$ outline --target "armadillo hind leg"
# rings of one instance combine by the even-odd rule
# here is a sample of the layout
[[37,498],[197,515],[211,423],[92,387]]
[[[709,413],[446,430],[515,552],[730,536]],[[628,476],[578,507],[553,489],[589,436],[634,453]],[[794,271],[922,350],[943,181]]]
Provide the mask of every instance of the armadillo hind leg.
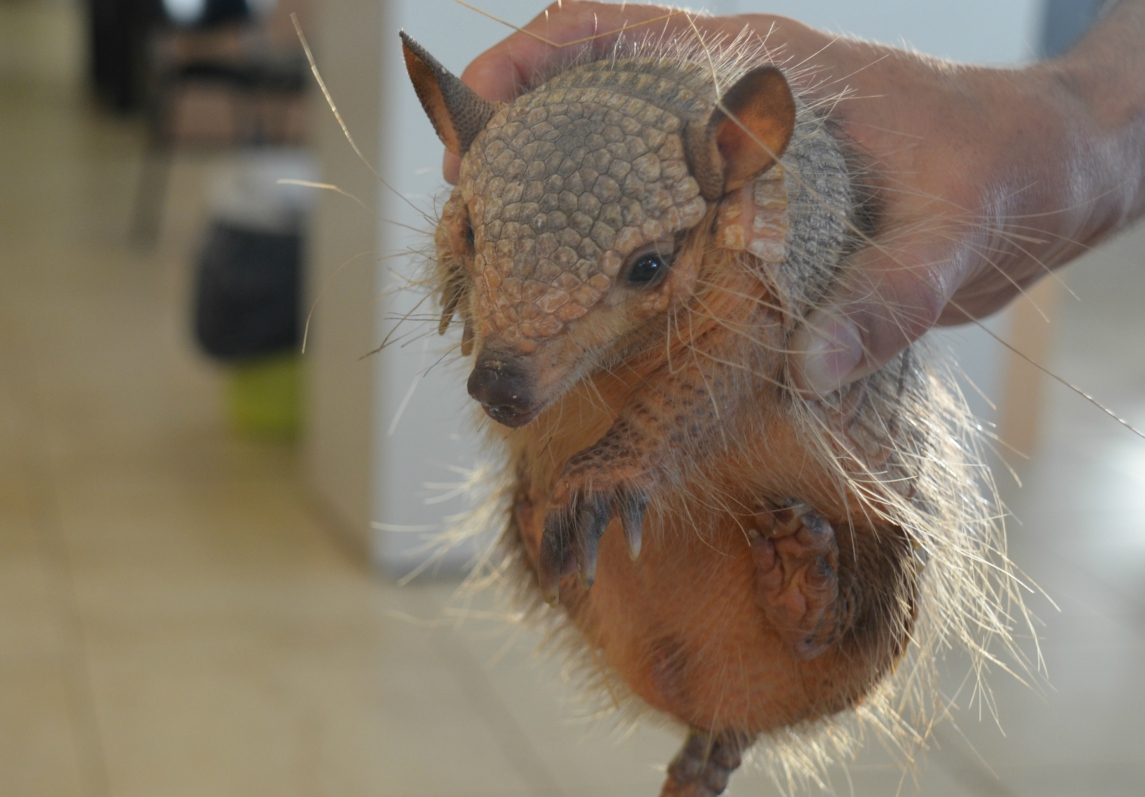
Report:
[[804,503],[788,499],[777,507],[764,509],[756,514],[751,547],[756,569],[756,600],[778,632],[790,641],[801,658],[814,658],[837,640],[841,627],[847,624],[846,610],[839,600],[838,561],[839,550],[834,530],[826,520]]
[[750,746],[753,740],[740,734],[714,734],[693,728],[683,747],[668,768],[668,777],[662,788],[660,797],[715,797],[723,793],[731,775],[741,764],[743,750]]

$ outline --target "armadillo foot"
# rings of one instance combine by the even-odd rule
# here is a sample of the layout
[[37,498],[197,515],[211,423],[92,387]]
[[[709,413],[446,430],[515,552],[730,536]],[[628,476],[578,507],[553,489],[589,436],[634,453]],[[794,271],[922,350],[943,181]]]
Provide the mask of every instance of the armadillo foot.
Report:
[[595,579],[599,541],[613,517],[619,518],[630,554],[634,558],[639,554],[644,516],[648,501],[639,469],[631,466],[604,470],[588,455],[594,453],[591,449],[568,463],[552,499],[544,524],[538,559],[538,576],[544,598],[552,605],[559,599],[559,583],[561,578],[576,573],[584,590],[590,589]]
[[739,734],[713,734],[698,730],[692,730],[684,746],[668,767],[668,777],[662,788],[661,797],[715,797],[723,793],[727,786],[730,776],[741,764],[743,750],[750,744],[749,740]]
[[780,634],[791,642],[799,655],[806,659],[815,658],[838,640],[844,612],[839,600],[838,563],[838,547],[834,530],[826,520],[802,502],[789,501],[777,508],[763,510],[755,516],[756,528],[752,530],[752,554],[756,567],[756,600]]

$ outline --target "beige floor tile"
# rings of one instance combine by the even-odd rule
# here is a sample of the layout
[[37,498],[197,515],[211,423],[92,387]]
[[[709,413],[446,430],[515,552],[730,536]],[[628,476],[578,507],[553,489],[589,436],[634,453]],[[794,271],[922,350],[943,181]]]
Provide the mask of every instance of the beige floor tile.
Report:
[[[682,743],[682,733],[650,718],[635,726],[616,715],[593,718],[600,696],[587,694],[564,674],[565,657],[539,654],[540,635],[504,620],[471,620],[456,629],[442,630],[444,648],[454,651],[448,657],[454,667],[466,669],[472,680],[482,679],[486,686],[481,698],[484,714],[497,717],[508,738],[528,747],[533,766],[542,767],[562,794],[655,794],[664,777],[664,769]],[[497,603],[481,596],[476,604],[482,610],[498,613]]]
[[[9,392],[0,385],[0,667],[22,662],[49,661],[63,651],[74,628],[69,625],[64,597],[67,576],[59,559],[59,549],[46,526],[48,512],[46,487],[32,443],[32,433],[21,426],[28,421],[18,402],[4,402],[3,393]],[[2,368],[13,360],[0,353],[0,373],[13,373]]]
[[45,564],[40,553],[26,540],[22,545],[7,539],[0,520],[0,668],[15,666],[50,663],[65,653],[74,634],[74,628],[61,611],[59,573]]
[[391,640],[371,646],[352,641],[305,645],[183,637],[177,644],[94,645],[92,655],[92,680],[113,793],[119,795],[357,795],[455,795],[524,792],[524,785],[498,748],[484,718],[475,712],[451,670],[436,660],[432,649],[416,643],[417,633],[399,623]]
[[313,561],[315,566],[328,563],[336,553],[313,519],[296,485],[283,479],[247,477],[241,480],[228,479],[225,475],[199,481],[162,473],[115,472],[63,485],[59,490],[60,524],[77,563],[173,560],[172,565],[221,564],[234,560],[237,567],[250,564],[281,568]]
[[380,586],[361,561],[352,561],[299,498],[296,485],[271,480],[202,484],[166,479],[105,479],[89,491],[81,490],[63,513],[79,612],[92,638],[132,638],[157,634],[170,638],[207,629],[215,633],[256,634],[270,633],[305,639],[354,634],[369,639],[388,605]]
[[980,720],[976,708],[967,705],[968,695],[959,701],[963,706],[958,721],[959,735],[948,729],[943,735],[952,751],[959,751],[955,768],[980,760],[981,765],[1000,772],[1009,767],[1091,766],[1110,761],[1132,762],[1145,777],[1145,767],[1140,760],[1141,714],[1145,701],[1145,688],[1138,675],[1145,666],[1145,643],[1125,642],[1126,630],[1122,623],[1109,619],[1061,617],[1050,623],[1042,647],[1049,669],[1049,685],[1034,689],[996,671],[988,679],[997,705],[997,720],[986,712]]
[[[845,771],[833,770],[827,783],[829,793],[850,797],[966,797],[993,796],[991,792],[974,790],[952,778],[940,768],[925,763],[915,770],[905,770],[899,766],[888,763],[883,765],[854,766]],[[738,776],[726,793],[730,797],[780,797],[783,793],[770,777],[763,772],[748,770]],[[824,793],[817,786],[809,785],[804,793]]]
[[1000,775],[1012,789],[1010,793],[1018,797],[1137,797],[1145,792],[1145,779],[1140,766],[1132,762],[1111,759],[1080,766],[1044,765],[1028,769],[1001,769]]
[[39,662],[31,666],[12,666],[0,661],[0,792],[7,797],[92,797],[98,793],[99,775],[90,771],[90,750],[85,748],[92,740],[83,736],[81,726],[76,722],[74,699],[69,681],[57,667]]

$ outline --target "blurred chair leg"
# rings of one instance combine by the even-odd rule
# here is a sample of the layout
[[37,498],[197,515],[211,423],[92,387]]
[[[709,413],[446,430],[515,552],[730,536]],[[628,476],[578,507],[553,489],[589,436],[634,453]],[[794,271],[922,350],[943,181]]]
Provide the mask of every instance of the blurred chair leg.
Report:
[[148,142],[141,166],[139,181],[137,185],[131,232],[132,241],[148,246],[154,246],[159,235],[173,153],[173,147],[168,128],[169,94],[173,87],[171,80],[164,80],[157,86],[148,111]]
[[169,175],[173,153],[172,147],[167,144],[149,146],[144,156],[137,188],[131,233],[132,241],[148,246],[154,246],[158,240]]

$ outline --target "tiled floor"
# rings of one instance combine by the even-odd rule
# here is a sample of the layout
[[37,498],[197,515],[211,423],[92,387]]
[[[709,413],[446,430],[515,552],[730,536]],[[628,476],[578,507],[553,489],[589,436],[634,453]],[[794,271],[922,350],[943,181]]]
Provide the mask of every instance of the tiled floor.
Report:
[[[92,112],[73,82],[78,18],[67,5],[0,4],[0,567],[0,797],[362,796],[440,797],[653,795],[677,738],[653,727],[619,743],[608,728],[576,723],[555,663],[537,664],[527,633],[502,651],[510,630],[504,622],[471,620],[458,628],[442,612],[453,585],[432,583],[400,588],[373,579],[307,503],[293,449],[233,437],[221,417],[221,375],[195,352],[186,333],[187,262],[201,217],[197,188],[201,162],[187,158],[177,167],[162,245],[154,253],[133,249],[125,231],[141,138],[135,126]],[[1053,388],[1047,438],[1038,458],[1021,466],[1025,490],[1005,489],[1020,524],[1011,525],[1012,556],[1059,603],[1060,613],[1036,595],[1051,687],[1033,691],[998,671],[991,677],[1004,733],[972,709],[941,728],[919,774],[906,777],[872,753],[835,783],[840,793],[955,795],[1119,796],[1145,794],[1145,443],[1073,394]],[[1137,234],[1067,274],[1083,300],[1063,309],[1055,368],[1145,427],[1144,235]],[[731,794],[776,794],[761,775],[743,774]],[[961,671],[951,660],[951,686]]]

